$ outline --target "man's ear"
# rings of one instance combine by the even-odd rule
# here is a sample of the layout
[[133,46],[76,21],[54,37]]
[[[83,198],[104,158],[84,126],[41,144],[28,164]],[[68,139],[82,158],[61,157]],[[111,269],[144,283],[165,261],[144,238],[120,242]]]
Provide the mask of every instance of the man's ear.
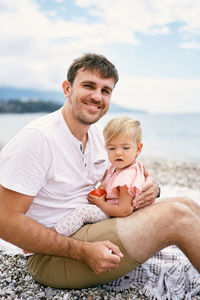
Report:
[[65,98],[67,98],[68,97],[70,93],[71,85],[69,81],[68,80],[64,80],[66,81],[63,81],[62,86]]

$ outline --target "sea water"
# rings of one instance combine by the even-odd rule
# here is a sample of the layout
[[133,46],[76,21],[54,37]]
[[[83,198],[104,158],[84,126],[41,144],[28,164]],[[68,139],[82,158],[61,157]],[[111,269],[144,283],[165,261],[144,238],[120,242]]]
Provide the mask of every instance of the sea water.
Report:
[[[129,116],[133,117],[141,122],[143,133],[143,148],[142,153],[145,157],[149,157],[159,159],[166,159],[184,161],[192,161],[200,163],[200,114],[129,114]],[[115,116],[110,115],[105,118],[110,118]],[[105,119],[104,122],[108,120]]]
[[[200,114],[159,114],[141,113],[143,114],[135,113],[125,113],[135,119],[139,120],[141,123],[143,131],[143,146],[142,155],[148,158],[181,160],[182,161],[191,161],[200,163]],[[0,145],[3,146],[22,128],[29,122],[44,115],[44,113],[27,113],[23,114],[0,114]],[[125,115],[120,113],[107,113],[99,122],[104,125],[112,118],[119,115]]]

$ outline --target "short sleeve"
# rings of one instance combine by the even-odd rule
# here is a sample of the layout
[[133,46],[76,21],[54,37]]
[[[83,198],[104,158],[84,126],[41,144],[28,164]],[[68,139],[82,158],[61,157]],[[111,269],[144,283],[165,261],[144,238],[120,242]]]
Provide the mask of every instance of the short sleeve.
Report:
[[143,167],[140,165],[142,164],[136,164],[132,166],[123,170],[118,174],[113,182],[112,187],[114,189],[121,186],[127,186],[129,194],[134,197],[138,196],[141,193],[142,189],[142,185],[144,184],[145,180],[143,172]]
[[0,154],[0,184],[6,188],[26,195],[35,196],[40,189],[45,185],[47,175],[51,160],[51,153],[50,148],[46,139],[42,132],[37,129],[27,128],[19,132],[2,150]]
[[134,181],[137,174],[136,168],[128,168],[118,173],[113,182],[112,187],[115,188],[121,186],[127,186],[129,188]]

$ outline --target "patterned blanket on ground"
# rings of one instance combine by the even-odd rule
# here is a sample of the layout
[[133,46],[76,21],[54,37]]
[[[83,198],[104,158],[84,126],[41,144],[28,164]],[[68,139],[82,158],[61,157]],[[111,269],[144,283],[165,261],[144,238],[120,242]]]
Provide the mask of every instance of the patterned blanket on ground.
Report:
[[151,258],[139,267],[123,277],[119,278],[119,279],[108,284],[104,285],[105,288],[117,290],[121,290],[132,287],[140,289],[149,299],[156,300],[179,300],[183,299],[185,300],[189,300],[200,292],[200,275],[197,271],[191,264],[185,255],[175,246],[171,246],[164,249],[157,253]]

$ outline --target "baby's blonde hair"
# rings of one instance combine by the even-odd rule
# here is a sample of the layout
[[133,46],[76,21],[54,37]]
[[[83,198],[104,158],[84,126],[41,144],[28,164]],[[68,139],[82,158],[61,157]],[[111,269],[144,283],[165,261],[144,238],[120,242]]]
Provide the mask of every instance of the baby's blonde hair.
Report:
[[137,144],[141,142],[143,137],[142,134],[142,129],[139,121],[125,116],[120,116],[122,117],[118,117],[111,119],[105,127],[103,132],[105,141],[106,145],[107,144],[114,138],[118,137],[119,136],[133,136],[133,138]]

